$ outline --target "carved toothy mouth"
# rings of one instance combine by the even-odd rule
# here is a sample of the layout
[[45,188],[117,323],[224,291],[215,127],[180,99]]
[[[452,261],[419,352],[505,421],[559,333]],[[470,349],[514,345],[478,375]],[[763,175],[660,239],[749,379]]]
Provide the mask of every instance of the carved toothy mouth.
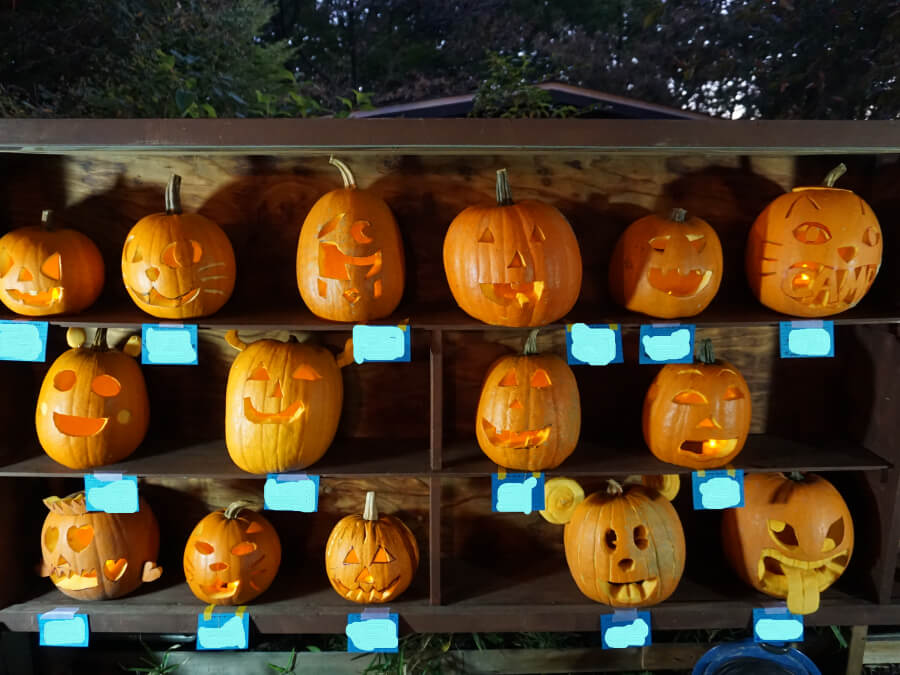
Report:
[[539,429],[519,431],[507,430],[498,431],[495,426],[485,419],[482,419],[483,430],[492,446],[514,449],[530,449],[541,445],[546,442],[549,437],[552,424]]
[[684,441],[679,448],[679,452],[691,455],[693,459],[697,460],[716,459],[726,456],[734,450],[737,445],[738,439],[733,438],[729,439],[720,439],[688,440]]
[[712,271],[698,268],[690,269],[684,272],[679,268],[666,269],[658,267],[651,267],[647,278],[651,286],[657,290],[676,297],[687,297],[695,295],[704,289],[709,283],[712,277]]
[[97,587],[99,583],[98,577],[96,569],[92,569],[87,571],[83,571],[79,574],[74,572],[73,570],[66,573],[56,569],[50,573],[51,581],[59,588],[74,591],[85,590]]
[[534,305],[540,300],[543,294],[545,285],[544,281],[532,281],[534,282],[510,283],[481,283],[480,288],[485,297],[498,304],[504,306],[515,304],[521,308],[528,304]]
[[175,308],[183,306],[195,300],[200,295],[200,288],[195,288],[183,294],[171,298],[161,294],[155,287],[145,294],[141,293],[129,288],[140,300],[150,305],[160,307]]
[[265,413],[258,410],[252,404],[250,397],[245,397],[244,402],[244,416],[251,422],[259,424],[272,423],[289,423],[297,420],[305,410],[305,405],[300,401],[296,401],[285,409],[279,412],[271,413]]
[[636,604],[644,602],[650,598],[656,591],[659,583],[657,578],[651,578],[649,579],[631,582],[619,583],[608,581],[600,582],[606,586],[608,595],[617,602],[623,604]]
[[345,597],[350,600],[358,602],[384,602],[392,596],[400,582],[400,577],[398,576],[388,584],[386,588],[382,590],[376,589],[373,585],[367,590],[363,589],[363,585],[369,586],[361,582],[358,588],[352,589],[346,586],[336,578],[331,578],[336,589]]
[[762,551],[758,564],[757,575],[762,588],[780,597],[786,597],[789,610],[794,613],[810,613],[816,611],[819,605],[819,594],[837,580],[845,570],[849,560],[849,552],[845,551],[828,558],[812,561],[792,558],[775,549],[767,548]]
[[106,417],[96,418],[70,415],[54,412],[53,415],[54,424],[59,431],[67,436],[84,437],[93,436],[100,433],[105,427],[110,419]]
[[840,268],[813,262],[801,262],[790,265],[785,274],[783,288],[784,292],[795,301],[812,308],[836,307],[843,304],[852,305],[867,292],[877,274],[879,265],[875,264],[860,265],[852,268]]
[[200,585],[201,590],[212,600],[225,600],[234,597],[237,593],[240,587],[240,581],[236,580],[231,582],[227,582],[217,579],[214,583],[206,585]]
[[23,291],[16,289],[6,289],[7,294],[15,300],[25,305],[37,307],[47,307],[62,300],[63,287],[53,287],[45,291]]

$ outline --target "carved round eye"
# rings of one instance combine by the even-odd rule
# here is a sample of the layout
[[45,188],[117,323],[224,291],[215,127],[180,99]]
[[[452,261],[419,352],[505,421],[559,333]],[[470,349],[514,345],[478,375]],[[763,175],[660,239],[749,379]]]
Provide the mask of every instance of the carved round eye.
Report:
[[195,263],[199,262],[202,257],[202,248],[199,243],[193,240],[187,242],[183,241],[170,242],[163,251],[160,258],[162,263],[171,268],[181,268],[188,264],[187,256],[190,255],[190,262]]
[[701,234],[687,234],[686,237],[691,245],[697,253],[701,253],[705,249],[707,241],[705,235]]
[[664,235],[662,236],[655,237],[649,240],[649,244],[655,251],[660,252],[664,252],[670,238],[669,235]]
[[610,550],[616,550],[617,535],[613,529],[608,529],[605,534],[604,538],[606,545]]
[[196,240],[191,240],[190,242],[192,250],[192,262],[196,264],[202,260],[203,250],[200,244]]
[[728,401],[733,400],[743,399],[744,395],[742,391],[737,387],[733,386],[729,386],[726,390],[724,397],[724,400]]
[[532,374],[530,385],[534,388],[543,388],[550,387],[552,384],[550,377],[546,370],[542,369],[538,369]]
[[5,247],[0,250],[0,278],[6,275],[14,264],[14,261],[12,257],[6,249]]
[[44,542],[45,547],[52,552],[55,550],[59,537],[59,532],[58,528],[51,526],[45,531]]
[[359,564],[360,562],[359,558],[355,550],[351,548],[346,555],[343,564]]
[[826,553],[835,549],[842,542],[844,535],[844,523],[842,517],[832,523],[823,542],[822,551]]
[[57,252],[46,258],[41,267],[41,272],[46,276],[54,280],[60,280],[62,275],[61,268],[61,254]]
[[680,404],[691,405],[703,405],[708,404],[708,400],[704,394],[695,390],[685,390],[680,392],[673,398],[673,402]]
[[362,244],[373,243],[373,238],[369,237],[365,232],[367,228],[372,224],[368,221],[363,220],[359,220],[354,222],[350,229],[351,236],[355,242]]
[[500,381],[498,386],[505,387],[514,386],[518,386],[518,378],[516,373],[514,369],[510,369],[503,377]]
[[634,528],[633,532],[634,542],[638,549],[642,550],[646,549],[649,544],[646,527],[643,525],[639,525]]
[[809,244],[823,244],[827,242],[831,239],[831,234],[827,227],[823,224],[814,222],[805,222],[797,226],[793,231],[793,236],[802,243]]
[[[863,241],[866,245],[874,247],[874,246],[878,246],[881,240],[881,235],[877,227],[871,226],[866,229],[863,235]],[[0,271],[0,276],[2,276],[2,271]],[[1,264],[0,268],[2,268]]]
[[121,385],[117,379],[109,375],[105,374],[97,376],[93,379],[91,387],[93,392],[100,396],[108,398],[117,396],[121,390]]
[[307,364],[301,364],[292,374],[292,378],[301,380],[312,381],[321,379],[321,375],[311,366]]
[[66,536],[69,547],[76,552],[80,552],[89,546],[93,538],[93,528],[89,525],[85,525],[80,527],[73,526],[68,528]]
[[243,556],[251,554],[257,550],[257,544],[252,542],[243,541],[231,548],[231,553],[236,556]]
[[494,243],[495,239],[489,227],[486,227],[482,232],[478,239],[478,243]]
[[393,559],[383,546],[379,546],[379,548],[376,553],[373,559],[372,563],[390,563]]
[[194,545],[196,550],[203,555],[208,555],[214,553],[214,547],[210,544],[206,542],[200,541],[195,541]]
[[270,378],[268,371],[263,365],[259,365],[251,374],[248,379],[251,380],[269,380]]
[[76,373],[72,370],[62,370],[55,375],[53,381],[55,388],[60,391],[68,391],[73,387],[76,381]]
[[768,526],[771,536],[780,544],[788,548],[793,548],[799,545],[794,528],[790,525],[782,521],[769,519]]

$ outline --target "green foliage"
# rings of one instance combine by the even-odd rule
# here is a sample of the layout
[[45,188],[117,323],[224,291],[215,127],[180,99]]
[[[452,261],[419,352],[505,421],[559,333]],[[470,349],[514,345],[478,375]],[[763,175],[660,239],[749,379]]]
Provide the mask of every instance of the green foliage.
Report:
[[397,653],[376,653],[367,667],[362,671],[366,675],[406,675],[406,673],[414,673],[418,675],[440,675],[443,671],[443,665],[448,653],[451,649],[453,636],[445,634],[411,634],[400,638]]
[[180,643],[173,645],[166,649],[162,659],[158,662],[153,651],[148,645],[141,640],[140,645],[147,655],[139,658],[139,661],[147,665],[143,666],[126,667],[120,664],[120,666],[124,671],[136,673],[145,673],[149,675],[167,675],[176,671],[185,662],[177,663],[169,663],[169,659],[173,651],[181,647]]

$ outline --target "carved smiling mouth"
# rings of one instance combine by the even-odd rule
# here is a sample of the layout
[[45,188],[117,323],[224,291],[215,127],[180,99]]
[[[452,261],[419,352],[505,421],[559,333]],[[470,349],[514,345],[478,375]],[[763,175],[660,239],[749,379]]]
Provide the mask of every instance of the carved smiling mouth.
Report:
[[54,412],[53,415],[54,424],[59,431],[66,435],[80,437],[94,436],[102,431],[110,419],[106,417],[96,418],[70,415]]
[[367,591],[362,587],[370,584],[360,583],[359,588],[351,589],[335,578],[331,578],[336,589],[349,600],[360,602],[360,601],[371,602],[383,602],[390,598],[394,593],[400,581],[400,577],[398,576],[388,584],[386,588],[382,590],[376,589],[373,584]]
[[234,597],[237,593],[240,587],[240,581],[236,580],[231,582],[227,582],[217,579],[214,583],[206,585],[201,585],[202,591],[212,600],[225,600]]
[[63,287],[53,287],[45,291],[21,291],[17,289],[7,289],[7,294],[15,300],[25,305],[40,307],[47,307],[60,301],[62,297],[63,291]]
[[551,429],[551,424],[540,429],[519,431],[503,430],[498,432],[495,426],[485,419],[482,419],[483,430],[492,446],[515,449],[529,449],[542,445],[549,437]]
[[845,551],[828,558],[815,561],[809,561],[792,558],[775,549],[767,548],[762,551],[757,570],[758,578],[762,587],[780,596],[787,598],[788,609],[792,612],[805,614],[817,611],[819,604],[819,594],[839,578],[846,568],[849,561],[849,553]]
[[129,289],[144,302],[153,306],[173,308],[184,306],[197,298],[200,293],[200,288],[195,288],[183,294],[171,298],[162,294],[153,287],[147,294],[139,293],[133,289]]
[[658,578],[652,578],[644,580],[622,583],[618,583],[607,581],[600,582],[606,585],[609,597],[622,604],[637,604],[645,601],[653,595],[657,589],[658,585]]
[[483,295],[493,302],[503,306],[515,304],[521,308],[528,304],[534,305],[540,300],[543,294],[545,285],[544,281],[532,281],[534,282],[510,283],[481,283],[480,287]]
[[244,416],[250,421],[257,424],[274,423],[289,423],[297,420],[305,410],[305,405],[300,401],[296,401],[285,409],[279,412],[273,413],[265,413],[256,409],[253,405],[250,397],[245,397],[244,402]]
[[695,460],[715,459],[723,457],[727,455],[735,449],[738,439],[732,438],[730,439],[723,439],[689,440],[684,441],[679,448],[679,452],[691,454]]
[[712,271],[695,268],[684,272],[679,268],[672,268],[667,270],[657,267],[651,267],[648,276],[648,281],[652,287],[662,292],[678,297],[687,297],[697,294],[707,286],[712,277]]

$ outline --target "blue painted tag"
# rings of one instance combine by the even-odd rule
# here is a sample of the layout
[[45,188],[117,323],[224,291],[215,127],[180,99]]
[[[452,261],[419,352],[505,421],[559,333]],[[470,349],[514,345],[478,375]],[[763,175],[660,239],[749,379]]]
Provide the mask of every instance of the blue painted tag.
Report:
[[196,325],[160,324],[142,324],[142,363],[148,365],[198,365],[198,334]]
[[13,361],[25,361],[42,362],[46,360],[46,349],[48,322],[38,321],[24,321],[0,320],[0,360]]
[[375,652],[396,653],[398,649],[399,625],[398,615],[385,608],[380,610],[367,609],[361,614],[349,614],[346,629],[348,652]]
[[726,470],[700,470],[692,473],[692,482],[693,504],[695,510],[717,510],[740,507],[744,507],[744,470],[724,469]]
[[244,608],[240,608],[235,611],[229,611],[210,613],[204,612],[198,613],[198,622],[196,648],[200,650],[243,650],[248,648],[249,624],[249,615]]
[[139,511],[137,476],[133,475],[111,474],[98,473],[84,475],[86,511],[100,511],[110,513],[135,513]]
[[358,364],[369,362],[409,362],[411,358],[411,343],[410,338],[411,330],[408,324],[394,326],[384,325],[355,325],[352,330],[353,350],[354,361]]
[[78,607],[61,607],[48,612],[38,615],[39,635],[39,644],[43,646],[88,647],[90,634],[88,616],[83,613],[77,613]]
[[622,339],[620,326],[616,324],[591,324],[577,323],[567,325],[566,330],[567,354],[567,362],[571,365],[581,365],[604,366],[613,363],[623,363]]
[[646,646],[652,644],[651,631],[651,620],[649,611],[617,610],[613,613],[601,615],[602,649],[616,649]]
[[693,363],[695,326],[688,324],[653,324],[640,326],[639,364]]
[[790,613],[786,607],[753,608],[753,633],[754,641],[771,644],[783,644],[789,642],[801,642],[804,638],[804,623],[803,616]]
[[264,508],[269,510],[292,511],[311,513],[317,512],[320,477],[316,475],[298,474],[268,474],[264,487]]
[[811,320],[813,321],[790,321],[780,322],[780,354],[782,358],[801,358],[834,357],[834,321]]
[[544,488],[545,478],[543,473],[502,473],[492,474],[492,511],[497,512],[514,512],[526,514],[545,508],[545,501]]

